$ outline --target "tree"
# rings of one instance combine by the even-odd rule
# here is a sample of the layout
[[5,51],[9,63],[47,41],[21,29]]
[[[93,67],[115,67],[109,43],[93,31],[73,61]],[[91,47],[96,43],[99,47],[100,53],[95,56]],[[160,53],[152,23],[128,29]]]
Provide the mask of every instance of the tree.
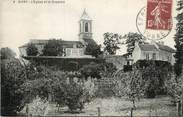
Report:
[[[157,95],[167,94],[167,87],[165,84],[165,82],[171,78],[172,71],[172,67],[170,63],[162,61],[156,61],[138,60],[133,66],[133,70],[129,72],[124,73],[123,71],[119,72],[122,74],[115,75],[117,76],[113,78],[116,83],[115,87],[116,91],[115,92],[117,96],[128,96],[130,100],[133,104],[133,107],[136,108],[135,103],[138,100],[142,97],[154,98]],[[116,82],[115,80],[116,78]]]
[[127,44],[127,50],[128,54],[132,54],[133,51],[135,47],[135,42],[144,43],[144,38],[142,37],[143,36],[137,33],[130,32],[122,37],[125,39],[126,39],[125,44]]
[[144,96],[148,97],[149,98],[153,98],[157,95],[162,94],[166,94],[167,92],[165,85],[165,81],[171,78],[170,74],[172,73],[172,67],[170,63],[162,61],[158,61],[150,60],[152,61],[143,60],[139,60],[134,64],[135,68],[139,69],[141,72],[142,80],[142,84],[144,88]]
[[91,55],[97,58],[98,56],[102,54],[101,47],[101,45],[93,44],[88,44],[86,47],[85,54],[87,55]]
[[35,71],[31,74],[33,75],[27,75],[31,78],[28,78],[26,82],[22,85],[22,88],[25,93],[24,97],[26,100],[26,102],[29,102],[36,98],[37,96],[40,97],[40,98],[48,101],[49,97],[51,96],[53,100],[55,100],[57,104],[64,106],[64,105],[68,106],[68,107],[71,111],[72,112],[78,109],[82,110],[84,107],[84,103],[86,102],[88,95],[87,91],[83,89],[82,85],[79,84],[81,83],[70,82],[70,80],[68,84],[68,78],[71,79],[72,79],[79,76],[78,74],[74,74],[60,71],[55,71],[45,67],[46,66],[36,66]]
[[104,33],[104,40],[103,44],[105,45],[104,51],[107,51],[109,54],[114,55],[116,54],[116,50],[119,49],[120,49],[118,45],[119,43],[120,45],[120,41],[122,38],[122,36],[116,33],[115,34],[107,32],[108,33]]
[[25,73],[24,68],[21,64],[19,60],[15,58],[11,58],[11,59],[2,60],[1,65],[1,115],[7,116],[8,115],[14,115],[24,107],[24,103],[22,103],[24,98],[23,99],[24,93],[21,89],[21,85],[25,82]]
[[54,40],[49,40],[48,42],[44,47],[43,52],[42,50],[43,54],[41,55],[46,56],[62,56],[63,52],[62,40],[58,40],[52,39]]
[[1,50],[1,59],[4,59],[15,58],[16,54],[16,53],[11,50],[10,48],[6,47],[5,48],[1,48],[0,52]]
[[56,78],[58,78],[58,75],[54,75],[54,72],[53,71],[49,69],[44,66],[35,66],[31,71],[32,66],[26,66],[28,67],[27,70],[27,78],[26,82],[22,85],[22,89],[24,90],[26,102],[28,102],[35,98],[36,96],[40,96],[39,97],[48,99],[50,92],[51,94],[52,88],[53,80],[57,81]]
[[134,109],[136,109],[136,105],[135,104],[136,100],[141,100],[139,99],[143,96],[144,92],[142,82],[141,72],[137,69],[135,69],[129,74],[130,80],[129,85],[127,86],[129,90],[127,90],[127,94],[130,100],[131,102],[132,100],[133,108]]
[[179,0],[177,3],[177,11],[179,12],[176,18],[177,19],[176,32],[174,39],[175,41],[175,45],[176,51],[175,56],[174,54],[175,60],[176,62],[174,66],[175,66],[174,71],[175,69],[176,76],[179,76],[181,73],[183,69],[183,1],[181,0]]
[[26,49],[26,52],[28,56],[37,56],[38,52],[38,50],[34,44],[30,43],[29,43]]
[[174,104],[179,101],[181,100],[181,96],[183,91],[183,77],[179,76],[181,77],[176,80],[178,81],[174,80],[177,79],[174,77],[177,77],[173,75],[172,74],[171,79],[166,80],[165,84],[168,92],[168,94],[171,98],[172,96],[172,101]]
[[174,56],[175,57],[175,61],[174,68],[175,76],[173,75],[171,79],[169,79],[166,83],[169,95],[173,98],[174,102],[178,102],[178,106],[180,104],[181,98],[181,94],[183,97],[183,81],[182,83],[183,79],[183,2],[182,0],[178,0],[177,3],[177,8],[178,14],[176,18],[177,22],[176,29],[176,33],[174,37],[176,52]]
[[90,64],[86,65],[85,65],[79,70],[84,78],[87,79],[88,77],[97,78],[101,78],[100,70],[101,71],[100,65],[92,62]]

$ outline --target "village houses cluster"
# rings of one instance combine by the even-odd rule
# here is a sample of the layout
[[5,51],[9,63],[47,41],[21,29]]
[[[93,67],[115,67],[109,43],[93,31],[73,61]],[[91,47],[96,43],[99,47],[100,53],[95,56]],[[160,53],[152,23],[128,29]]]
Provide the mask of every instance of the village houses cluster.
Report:
[[[125,58],[120,60],[123,61],[124,64],[132,64],[139,60],[156,60],[167,61],[173,65],[175,62],[175,60],[173,56],[175,52],[175,50],[161,42],[162,43],[158,43],[154,41],[152,41],[152,42],[144,44],[135,43],[135,46],[134,51],[133,51],[131,56],[126,57],[122,55],[116,55],[115,57],[121,57]],[[92,20],[85,10],[84,11],[79,21],[79,37],[78,41],[68,41],[62,40],[64,54],[61,56],[59,57],[72,58],[94,58],[90,55],[85,55],[85,50],[87,45],[90,44],[97,44],[93,38],[92,33],[93,35],[92,28]],[[43,39],[31,39],[29,43],[31,43],[35,45],[37,47],[39,54],[41,54],[45,44],[48,43],[48,38],[47,40]],[[22,45],[19,49],[21,56],[27,56],[26,49],[28,45],[28,43],[23,45]]]

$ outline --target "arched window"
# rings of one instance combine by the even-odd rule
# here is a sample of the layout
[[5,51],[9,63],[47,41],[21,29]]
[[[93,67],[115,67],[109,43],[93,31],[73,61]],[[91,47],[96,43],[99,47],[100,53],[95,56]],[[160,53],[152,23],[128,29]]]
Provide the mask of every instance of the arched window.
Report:
[[80,32],[82,32],[82,24],[80,22]]
[[85,32],[88,32],[88,27],[89,27],[87,22],[86,24],[85,22]]

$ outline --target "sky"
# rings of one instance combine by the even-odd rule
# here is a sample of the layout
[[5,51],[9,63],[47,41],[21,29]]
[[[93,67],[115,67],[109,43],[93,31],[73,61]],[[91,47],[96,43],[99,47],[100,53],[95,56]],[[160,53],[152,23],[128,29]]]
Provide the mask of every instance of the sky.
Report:
[[[64,0],[64,3],[48,3],[44,4],[24,3],[18,3],[18,1],[24,1],[22,0],[1,0],[0,3],[0,47],[9,47],[13,50],[19,55],[18,47],[26,43],[31,39],[40,39],[61,38],[64,40],[71,40],[78,41],[79,26],[78,22],[81,16],[84,8],[88,14],[93,20],[93,38],[98,44],[102,44],[104,40],[102,35],[106,32],[110,32],[117,33],[124,35],[130,32],[138,32],[136,26],[136,17],[141,8],[147,5],[147,0]],[[173,18],[173,28],[171,32],[167,37],[162,40],[167,45],[173,48],[174,46],[174,39],[173,39],[175,32],[175,26],[176,22],[174,17],[176,16],[176,0],[173,0],[173,6],[172,10]],[[122,47],[118,54],[126,53],[126,48]],[[33,0],[36,1],[42,1],[40,0]],[[62,1],[60,0],[54,0],[57,1]],[[46,0],[51,1],[53,0]]]

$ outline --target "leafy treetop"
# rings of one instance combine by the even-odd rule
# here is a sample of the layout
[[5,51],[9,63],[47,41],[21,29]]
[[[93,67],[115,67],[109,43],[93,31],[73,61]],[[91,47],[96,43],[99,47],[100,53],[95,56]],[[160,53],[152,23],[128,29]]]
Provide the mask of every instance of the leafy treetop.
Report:
[[53,40],[49,40],[47,44],[45,45],[43,50],[41,51],[43,52],[42,55],[45,56],[62,56],[63,52],[63,49],[62,40],[58,40],[54,39]]

